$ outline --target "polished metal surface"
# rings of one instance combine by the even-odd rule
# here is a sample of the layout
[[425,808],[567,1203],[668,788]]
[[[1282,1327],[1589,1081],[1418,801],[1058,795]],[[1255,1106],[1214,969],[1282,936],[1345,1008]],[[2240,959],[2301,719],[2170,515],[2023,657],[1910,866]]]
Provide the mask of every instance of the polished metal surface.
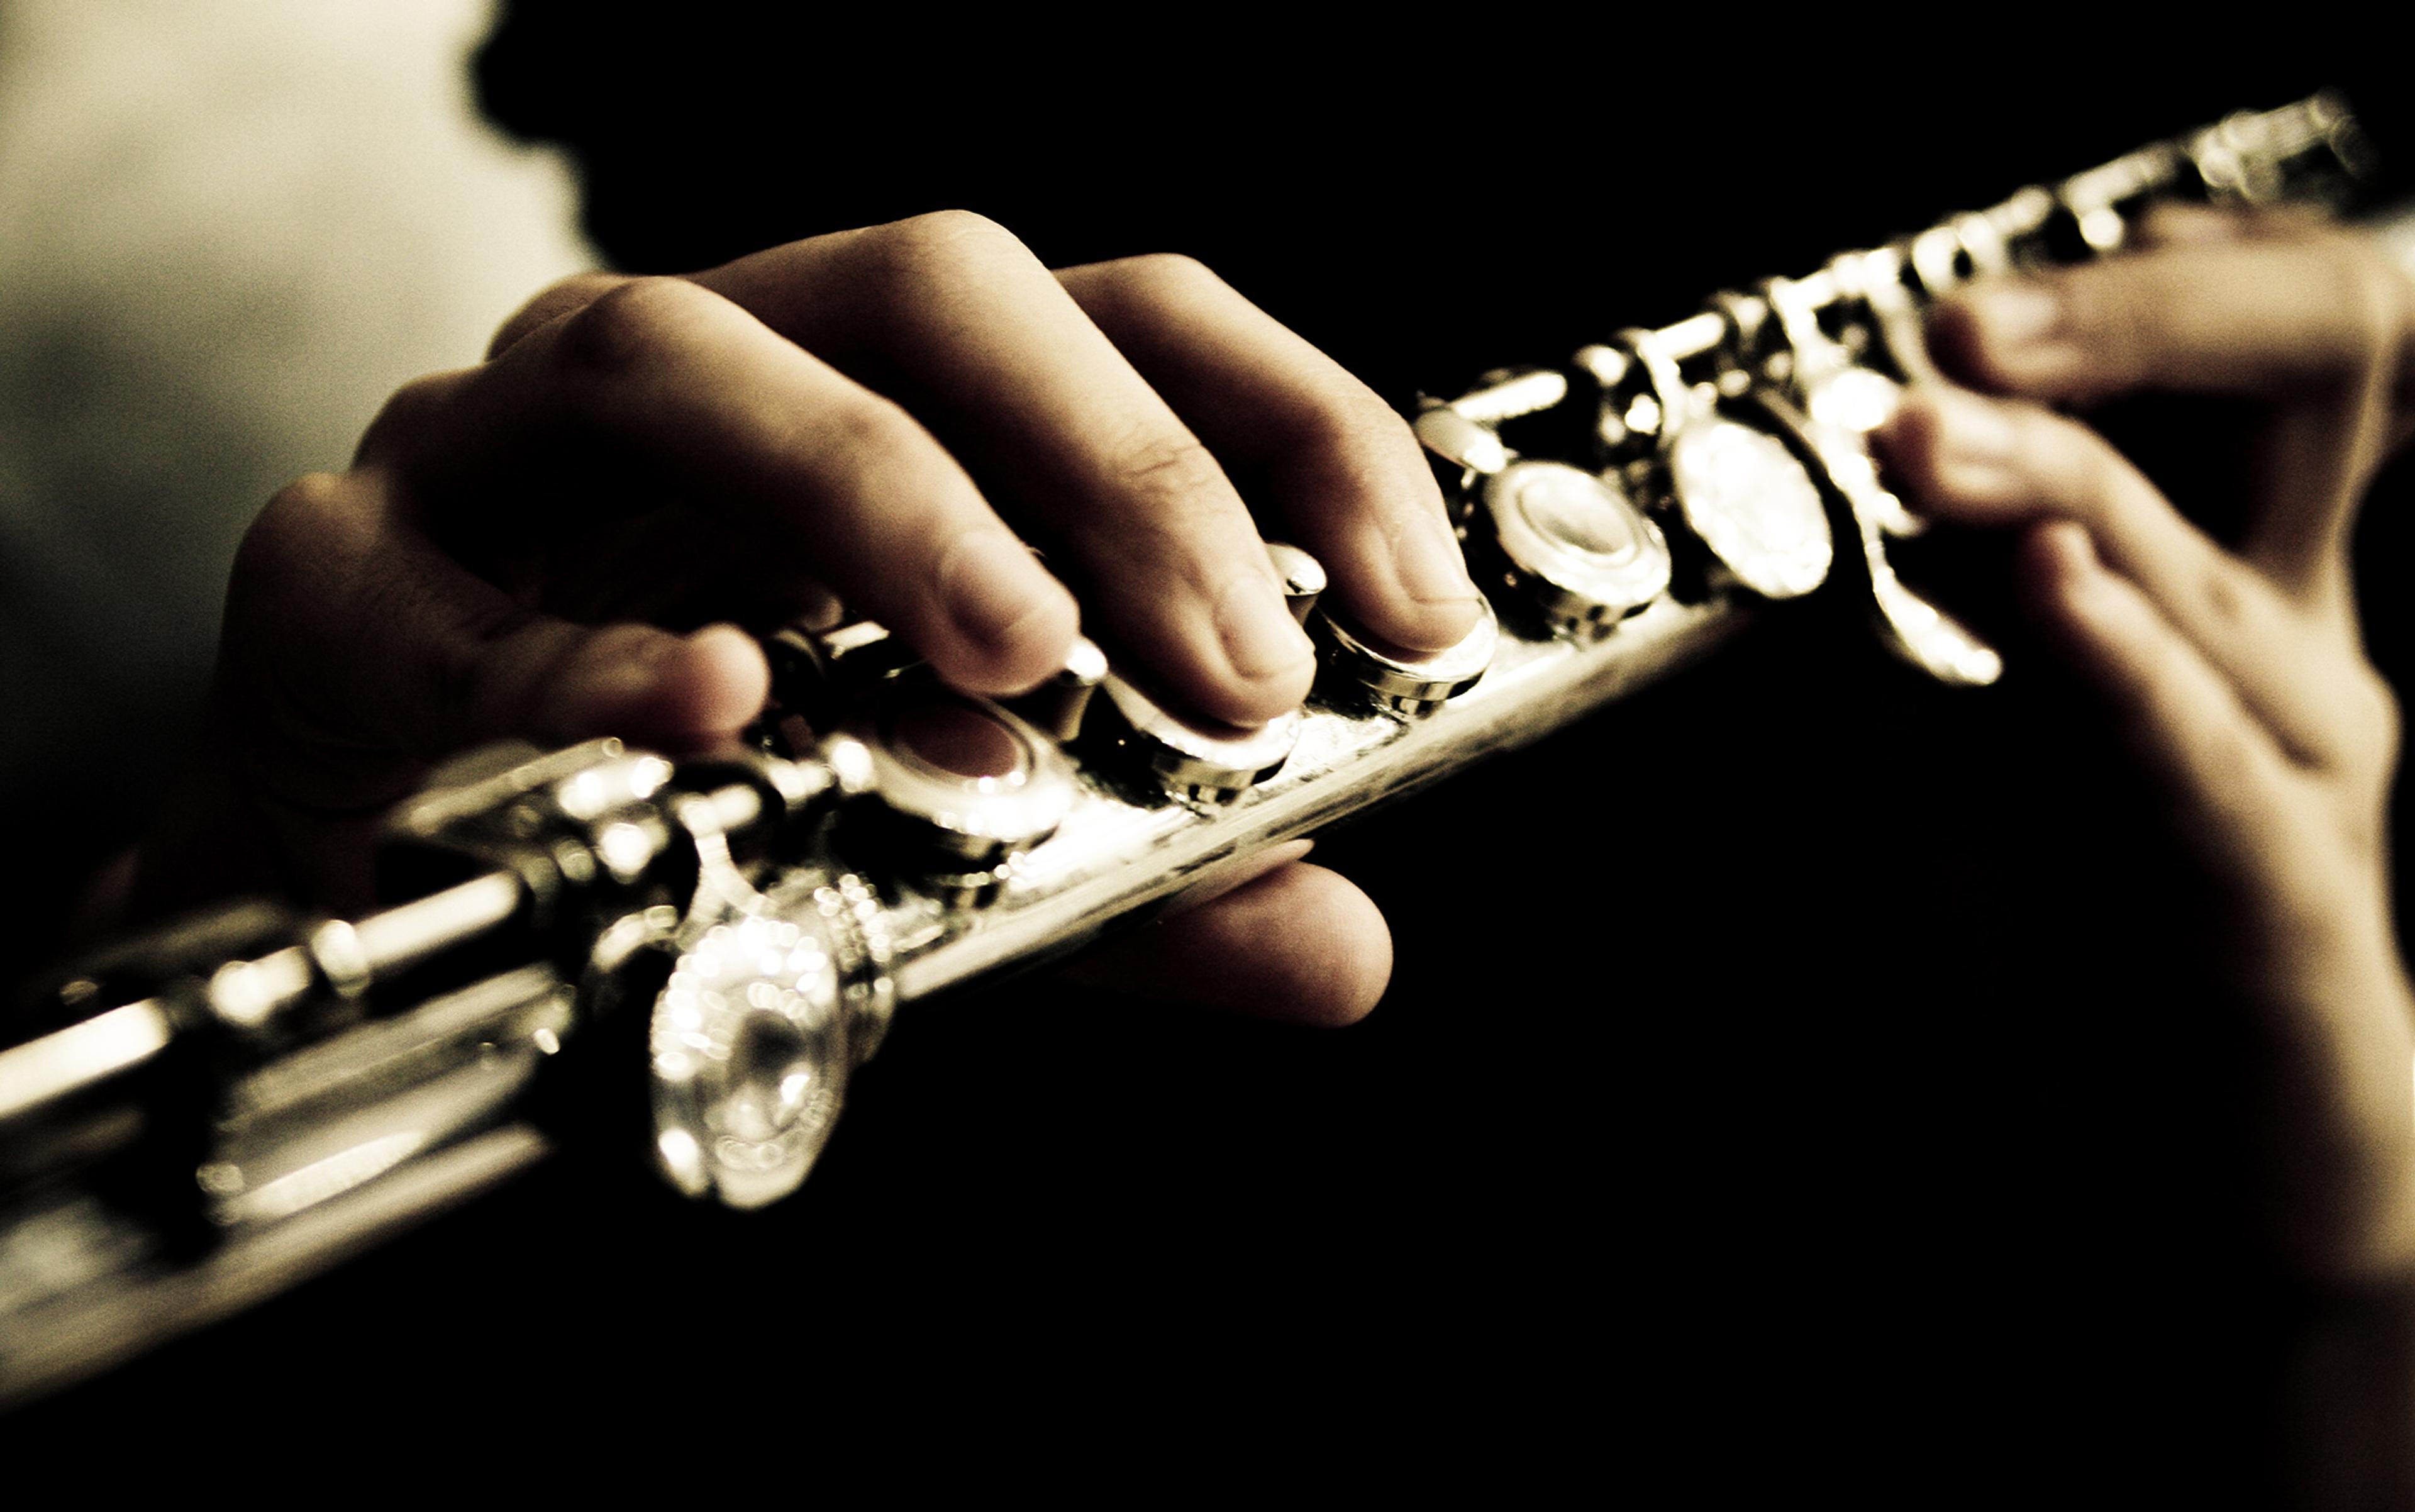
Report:
[[983,872],[1052,835],[1075,799],[1072,767],[1053,740],[992,702],[936,688],[899,688],[845,726],[846,735],[863,750],[874,801],[897,821],[882,830],[892,855],[932,857],[936,872]]
[[1305,625],[1328,584],[1325,568],[1314,557],[1301,548],[1282,543],[1268,542],[1268,548],[1270,561],[1282,581],[1286,606],[1297,622]]
[[[869,622],[785,631],[771,642],[776,703],[749,757],[682,766],[606,740],[553,753],[504,748],[463,757],[393,816],[385,880],[398,906],[352,921],[305,919],[249,904],[131,944],[59,989],[52,1031],[0,1052],[0,1403],[38,1392],[253,1299],[529,1164],[547,1145],[526,1124],[528,1097],[578,1054],[645,1055],[655,1162],[682,1192],[742,1208],[793,1191],[827,1141],[849,1072],[876,1049],[897,1007],[1069,951],[1115,925],[1251,874],[1271,847],[1546,734],[1718,646],[1768,602],[1824,590],[1858,597],[1891,648],[1941,681],[1976,686],[2001,675],[2001,658],[1896,576],[1887,546],[1918,528],[1872,467],[1866,436],[1921,371],[1915,320],[1924,302],[1973,277],[2120,246],[2138,210],[2165,194],[2244,202],[2333,197],[2361,147],[2352,120],[2320,97],[2228,122],[1796,277],[1717,296],[1701,314],[1581,351],[1567,367],[1506,370],[1414,417],[1492,602],[1461,645],[1429,654],[1381,645],[1322,601],[1323,567],[1295,546],[1269,547],[1288,599],[1323,651],[1309,703],[1254,730],[1187,717],[1082,640],[1056,679],[1007,705],[946,690],[899,640]],[[1676,559],[1720,564],[1680,584]]]
[[1110,672],[1086,734],[1109,765],[1147,780],[1153,777],[1170,795],[1210,805],[1228,803],[1283,767],[1298,741],[1300,715],[1289,712],[1252,729],[1234,726],[1174,712],[1134,681]]
[[691,1197],[712,1197],[734,1208],[758,1207],[788,1194],[802,1181],[837,1117],[846,1076],[853,1063],[833,941],[819,921],[758,914],[713,924],[679,957],[653,1012],[649,1037],[656,1111],[655,1154],[668,1180]]
[[1528,602],[1555,634],[1598,636],[1669,590],[1672,567],[1669,546],[1659,528],[1636,506],[1616,481],[1582,468],[1552,461],[1519,460],[1486,479],[1480,492],[1485,524],[1505,565],[1504,587]]
[[1669,461],[1672,496],[1686,524],[1744,588],[1772,600],[1800,597],[1825,582],[1835,551],[1818,486],[1797,458],[1768,432],[1734,420],[1715,418],[1685,428],[1671,443]]
[[[1324,683],[1328,690],[1338,690],[1341,703],[1365,702],[1416,720],[1428,717],[1478,683],[1494,661],[1502,632],[1491,603],[1479,599],[1478,621],[1462,640],[1448,648],[1422,653],[1391,646],[1351,627],[1344,618],[1329,613],[1317,615],[1312,631],[1327,651]],[[1648,524],[1637,516],[1635,524],[1648,530]]]

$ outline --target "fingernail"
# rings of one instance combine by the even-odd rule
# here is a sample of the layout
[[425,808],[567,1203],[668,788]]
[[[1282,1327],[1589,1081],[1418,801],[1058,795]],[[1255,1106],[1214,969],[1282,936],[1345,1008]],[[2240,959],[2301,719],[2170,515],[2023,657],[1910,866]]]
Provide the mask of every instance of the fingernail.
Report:
[[1992,348],[2011,349],[2038,344],[2055,333],[2062,319],[2062,300],[2049,290],[2035,284],[2016,283],[1973,291],[1968,297],[1970,312],[1985,342]]
[[2018,436],[2013,421],[2001,406],[1972,395],[1949,391],[1940,394],[1934,403],[1946,461],[1963,464],[1999,464],[2012,457]]
[[1477,591],[1465,567],[1463,557],[1457,541],[1441,519],[1421,514],[1417,523],[1402,531],[1395,542],[1395,568],[1404,592],[1423,605],[1441,605],[1474,601]]
[[1232,580],[1220,597],[1215,610],[1219,636],[1233,668],[1248,679],[1263,678],[1296,666],[1313,655],[1309,640],[1291,616],[1280,590],[1267,577],[1247,574]]
[[682,645],[681,638],[667,635],[647,635],[623,652],[609,658],[579,678],[579,692],[586,698],[617,702],[651,692]]
[[592,632],[556,669],[539,697],[538,724],[566,738],[583,738],[623,728],[633,712],[650,707],[682,641],[668,633],[630,625]]
[[1058,589],[1053,579],[1035,562],[1020,540],[1001,530],[976,530],[959,538],[949,549],[940,568],[939,589],[951,619],[970,636],[994,646],[1012,640],[1015,628],[1035,612],[1049,606]]

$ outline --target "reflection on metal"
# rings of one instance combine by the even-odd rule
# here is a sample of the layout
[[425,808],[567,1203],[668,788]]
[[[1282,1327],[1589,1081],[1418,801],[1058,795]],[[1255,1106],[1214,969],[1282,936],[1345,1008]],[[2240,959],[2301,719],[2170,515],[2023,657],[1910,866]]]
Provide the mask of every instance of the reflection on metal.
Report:
[[1058,742],[1069,742],[1078,735],[1094,693],[1106,676],[1109,665],[1102,650],[1087,636],[1076,636],[1058,670],[1033,691],[1007,701],[1007,707]]
[[1687,427],[1672,442],[1669,458],[1673,494],[1686,524],[1744,587],[1769,599],[1783,600],[1808,594],[1826,580],[1834,554],[1831,535],[1816,486],[1796,458],[1764,430],[1729,419],[1716,418]]
[[1321,562],[1302,548],[1278,542],[1268,542],[1267,547],[1270,561],[1282,583],[1285,603],[1296,622],[1304,625],[1328,584],[1328,576]]
[[1827,482],[1836,529],[1857,543],[1858,582],[1869,595],[1874,621],[1889,649],[1942,683],[1981,687],[2000,681],[2004,667],[2001,656],[1956,620],[1901,583],[1885,550],[1891,519],[1903,506],[1881,486],[1863,436],[1808,417],[1775,396],[1763,401],[1783,433],[1792,437]]
[[1487,480],[1480,493],[1486,523],[1506,567],[1506,586],[1528,602],[1554,633],[1596,639],[1668,591],[1672,569],[1670,549],[1659,528],[1636,508],[1618,483],[1583,469],[1555,462],[1521,459]]
[[1502,634],[1490,602],[1479,599],[1478,621],[1457,644],[1437,651],[1419,652],[1390,646],[1355,630],[1333,613],[1319,613],[1314,621],[1315,635],[1328,651],[1328,685],[1342,689],[1345,701],[1354,697],[1416,719],[1427,718],[1476,685],[1492,664]]
[[692,1197],[713,1197],[734,1208],[757,1208],[789,1193],[802,1181],[835,1120],[852,1063],[838,951],[820,920],[754,916],[712,925],[680,956],[654,1010],[650,1032],[658,1162],[672,1185]]
[[[646,1041],[653,1159],[682,1191],[756,1207],[794,1189],[826,1142],[850,1071],[877,1048],[897,1006],[1062,952],[1178,895],[1249,875],[1277,846],[1552,730],[1709,650],[1760,607],[1830,577],[1867,599],[1887,642],[1928,674],[1961,685],[1995,681],[2000,658],[1895,576],[1886,543],[1917,527],[1871,468],[1866,434],[1924,369],[1912,317],[1962,279],[2120,245],[2142,206],[2178,189],[2251,202],[2333,192],[2360,149],[2352,120],[2324,97],[2228,122],[1811,273],[1717,297],[1702,314],[1582,351],[1566,370],[1506,370],[1413,422],[1495,588],[1526,596],[1443,652],[1412,653],[1368,639],[1316,596],[1323,572],[1304,552],[1273,547],[1277,569],[1326,655],[1310,704],[1252,731],[1214,726],[1162,705],[1085,640],[1051,682],[1008,707],[953,693],[878,624],[784,632],[771,647],[778,708],[751,756],[680,765],[602,740],[556,753],[495,749],[457,761],[393,817],[383,880],[399,906],[347,924],[243,905],[138,940],[82,969],[50,1006],[56,1030],[0,1053],[0,1403],[38,1392],[267,1294],[529,1164],[546,1146],[523,1123],[531,1089]],[[1671,593],[1670,550],[1723,566]]]
[[886,691],[845,728],[865,754],[871,797],[890,820],[873,831],[884,852],[908,870],[922,860],[932,876],[982,874],[1052,835],[1077,796],[1072,766],[1052,740],[993,702],[935,688],[900,686]]
[[167,1048],[172,1038],[172,1021],[164,1005],[150,1000],[112,1009],[75,1025],[0,1054],[0,1129],[20,1118],[32,1115],[143,1064]]
[[1175,713],[1128,679],[1111,672],[1102,685],[1102,718],[1092,743],[1107,759],[1154,778],[1173,795],[1208,804],[1226,804],[1282,769],[1298,741],[1301,716],[1290,711],[1256,728],[1242,728]]
[[[1456,405],[1433,407],[1420,413],[1414,422],[1414,431],[1429,452],[1472,473],[1488,476],[1499,472],[1508,464],[1509,455],[1496,431],[1474,419]],[[1566,393],[1566,380],[1561,380],[1560,391]]]

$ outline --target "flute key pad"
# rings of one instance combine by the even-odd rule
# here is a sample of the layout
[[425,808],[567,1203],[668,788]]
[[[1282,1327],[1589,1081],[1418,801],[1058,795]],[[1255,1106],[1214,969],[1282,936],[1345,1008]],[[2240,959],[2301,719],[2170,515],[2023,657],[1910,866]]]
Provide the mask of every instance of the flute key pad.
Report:
[[1668,457],[1670,489],[1684,524],[1740,585],[1766,598],[1782,600],[1807,594],[1825,581],[1834,560],[1834,542],[1818,487],[1805,467],[1778,439],[1759,428],[1723,417],[1690,424],[1673,439]]
[[851,719],[842,738],[860,751],[868,772],[870,801],[855,818],[854,846],[929,891],[961,904],[982,902],[1002,884],[1011,859],[1053,836],[1076,799],[1077,786],[1071,764],[1052,740],[990,700],[934,687],[904,690]]
[[1579,639],[1597,638],[1666,592],[1672,580],[1672,557],[1665,536],[1615,482],[1570,464],[1520,459],[1485,480],[1480,507],[1505,570],[1506,583],[1536,609],[1554,633]]

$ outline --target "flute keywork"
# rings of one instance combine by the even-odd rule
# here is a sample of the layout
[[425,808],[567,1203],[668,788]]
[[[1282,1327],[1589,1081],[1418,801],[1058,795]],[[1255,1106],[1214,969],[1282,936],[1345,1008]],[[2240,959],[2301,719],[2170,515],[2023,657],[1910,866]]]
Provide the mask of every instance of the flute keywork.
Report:
[[[2139,207],[2165,195],[2329,196],[2355,157],[2353,122],[2321,98],[2233,121],[1799,277],[1718,297],[1701,316],[1583,350],[1565,367],[1500,374],[1415,416],[1492,603],[1461,645],[1428,655],[1389,647],[1316,599],[1317,564],[1282,547],[1277,562],[1325,658],[1307,707],[1252,731],[1195,721],[1088,642],[1033,696],[1003,703],[949,690],[875,625],[785,634],[772,644],[776,703],[748,760],[681,767],[606,741],[549,754],[488,753],[450,771],[394,820],[388,881],[400,905],[349,925],[259,910],[136,943],[67,988],[75,1023],[0,1055],[0,1119],[32,1132],[30,1163],[97,1104],[147,1102],[148,1132],[82,1141],[74,1160],[159,1164],[173,1213],[140,1216],[221,1257],[273,1222],[374,1210],[381,1182],[518,1127],[524,1092],[579,1063],[638,1053],[651,1065],[656,1161],[682,1191],[749,1207],[795,1189],[825,1140],[849,1070],[872,1053],[897,1007],[1050,956],[1249,865],[1261,851],[1544,733],[1712,648],[1763,606],[1828,589],[1863,594],[1891,646],[1932,675],[1976,685],[1996,676],[1994,653],[1895,578],[1887,546],[1914,528],[1872,472],[1859,439],[1921,362],[1906,319],[1954,283],[2033,261],[2112,248]],[[173,1138],[160,1132],[176,1104],[212,1110]],[[145,1081],[186,1078],[179,1100],[150,1099]]]

